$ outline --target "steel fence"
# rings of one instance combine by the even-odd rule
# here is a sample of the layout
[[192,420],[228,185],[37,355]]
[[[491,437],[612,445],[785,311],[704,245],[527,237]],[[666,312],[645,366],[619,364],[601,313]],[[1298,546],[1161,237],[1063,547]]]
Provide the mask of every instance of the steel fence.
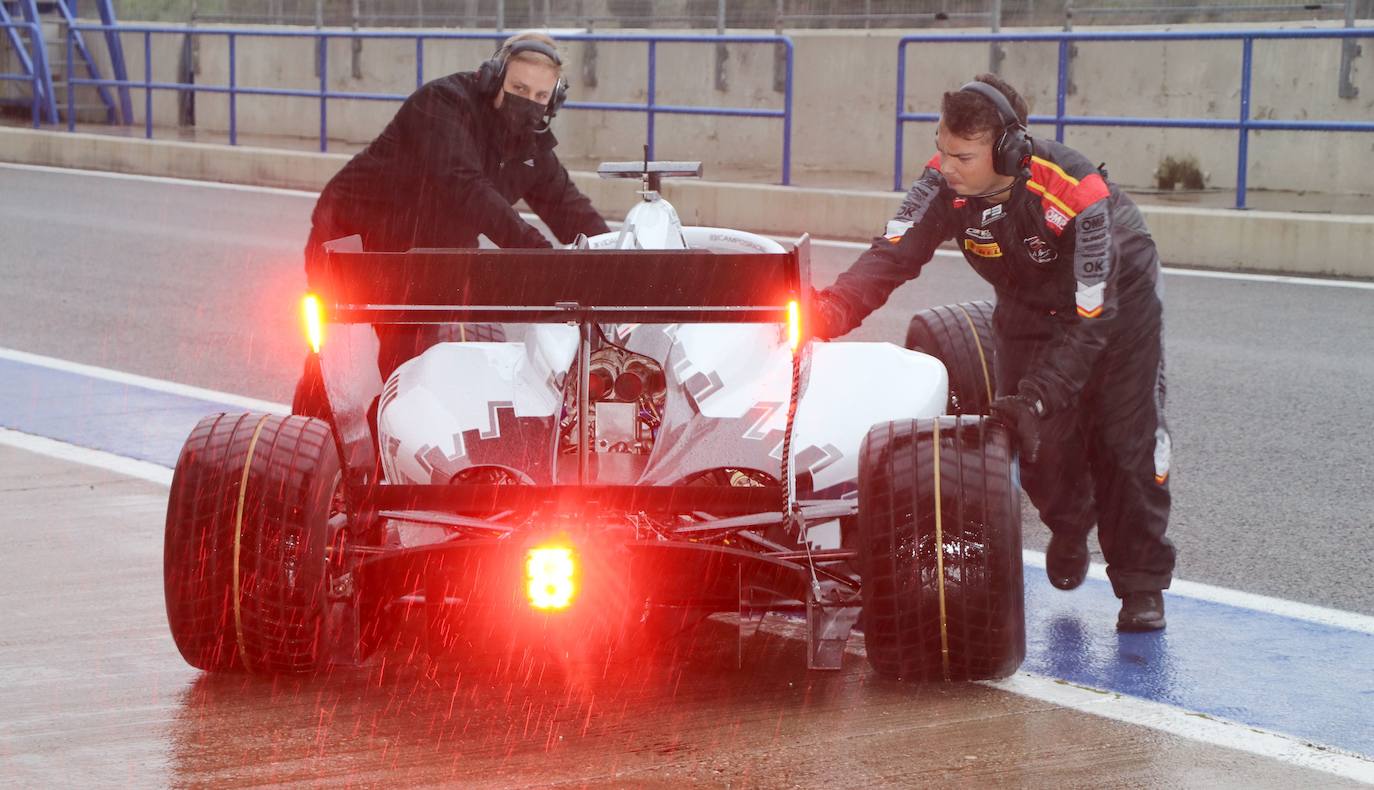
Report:
[[[907,48],[909,44],[1042,42],[1058,44],[1058,61],[1055,115],[1030,115],[1030,123],[1055,124],[1057,141],[1063,142],[1065,126],[1080,126],[1210,129],[1238,131],[1238,165],[1235,208],[1246,208],[1248,140],[1250,131],[1374,132],[1374,122],[1362,122],[1255,119],[1250,117],[1253,55],[1253,46],[1256,40],[1307,39],[1340,39],[1346,41],[1374,37],[1374,28],[1185,32],[1081,32],[1018,34],[969,34],[911,35],[901,38],[898,45],[896,135],[894,161],[894,191],[903,189],[904,125],[909,122],[933,122],[939,119],[938,113],[905,113]],[[1071,44],[1078,42],[1143,42],[1147,41],[1238,41],[1241,45],[1241,80],[1237,120],[1194,118],[1160,118],[1068,115],[1066,108]]]
[[866,28],[1048,26],[1071,28],[1075,24],[1175,24],[1195,22],[1254,22],[1339,19],[1348,7],[1361,19],[1374,14],[1374,0],[1000,0],[189,0],[117,0],[118,18],[127,21],[198,21],[237,24],[286,24],[312,26],[403,27],[449,27],[504,30],[537,27],[586,30],[625,29],[769,29]]
[[[319,102],[319,151],[328,152],[328,100],[404,101],[409,94],[340,91],[328,89],[327,40],[340,39],[357,41],[369,39],[414,40],[417,88],[424,83],[425,43],[438,40],[504,40],[505,33],[421,31],[350,31],[332,30],[302,31],[242,28],[205,28],[174,26],[75,24],[68,30],[66,43],[67,73],[72,74],[74,35],[81,31],[111,31],[121,34],[142,34],[145,74],[142,82],[69,78],[69,85],[117,85],[144,90],[145,138],[153,139],[152,92],[162,90],[227,94],[229,103],[229,136],[231,146],[238,143],[237,97],[243,95],[311,98]],[[772,118],[782,120],[781,184],[790,185],[794,45],[790,38],[774,35],[564,34],[555,36],[558,41],[645,44],[647,49],[647,81],[645,102],[566,102],[565,109],[644,113],[646,117],[646,144],[649,157],[654,156],[655,118],[659,114]],[[783,108],[772,109],[663,104],[656,101],[657,46],[661,44],[763,44],[782,48],[784,53]],[[317,90],[305,90],[241,86],[237,84],[237,43],[241,38],[306,39],[316,41],[319,81]],[[156,81],[152,79],[152,35],[203,36],[226,36],[228,48],[228,85]],[[68,131],[75,131],[74,90],[68,90]]]
[[[52,95],[53,88],[49,70],[46,64],[46,52],[40,26],[36,23],[8,21],[0,21],[0,29],[12,45],[23,72],[0,73],[0,81],[6,82],[29,83],[31,94],[31,117],[33,128],[41,128],[40,108],[44,103],[41,98],[45,95]],[[21,31],[26,32],[30,47],[24,46],[20,36]],[[55,115],[49,121],[56,123]]]

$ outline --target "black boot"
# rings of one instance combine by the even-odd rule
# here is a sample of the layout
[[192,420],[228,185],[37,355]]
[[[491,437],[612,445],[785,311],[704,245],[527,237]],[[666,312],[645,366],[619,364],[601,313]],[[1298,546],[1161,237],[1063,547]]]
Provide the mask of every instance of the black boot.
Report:
[[1166,625],[1162,592],[1157,591],[1130,592],[1123,597],[1117,625],[1118,631],[1133,632],[1144,632],[1164,629]]
[[1089,568],[1089,552],[1086,534],[1080,537],[1071,537],[1055,533],[1051,538],[1046,555],[1046,573],[1052,585],[1061,590],[1071,590],[1080,586],[1084,580]]

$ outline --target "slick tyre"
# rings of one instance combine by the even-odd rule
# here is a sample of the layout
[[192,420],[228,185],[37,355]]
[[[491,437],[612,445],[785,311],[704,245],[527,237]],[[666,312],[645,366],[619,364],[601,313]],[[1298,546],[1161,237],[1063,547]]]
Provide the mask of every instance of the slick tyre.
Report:
[[946,412],[950,414],[986,415],[996,392],[994,355],[995,348],[992,324],[993,304],[987,300],[934,307],[916,313],[910,321],[905,342],[906,348],[935,356],[945,364],[949,378],[949,394]]
[[966,416],[875,424],[860,449],[857,548],[862,587],[863,625],[868,662],[880,676],[911,681],[967,681],[1005,677],[1015,671],[1025,657],[1025,638],[1019,493],[1014,478],[1009,434],[1001,425]]
[[319,669],[330,655],[326,627],[330,516],[341,509],[337,500],[341,468],[329,424],[307,417],[258,414],[219,414],[202,419],[183,446],[173,477],[167,514],[164,550],[164,590],[170,630],[181,654],[190,665],[209,671],[243,671],[262,674],[308,673]]

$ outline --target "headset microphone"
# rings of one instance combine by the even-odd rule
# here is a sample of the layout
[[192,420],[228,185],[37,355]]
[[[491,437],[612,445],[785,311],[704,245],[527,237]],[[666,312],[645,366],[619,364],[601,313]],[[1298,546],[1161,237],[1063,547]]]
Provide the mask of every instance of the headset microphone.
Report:
[[983,199],[997,196],[1011,190],[1015,185],[1015,180],[1006,186],[995,190],[983,193],[971,195],[959,195],[959,197],[970,199]]

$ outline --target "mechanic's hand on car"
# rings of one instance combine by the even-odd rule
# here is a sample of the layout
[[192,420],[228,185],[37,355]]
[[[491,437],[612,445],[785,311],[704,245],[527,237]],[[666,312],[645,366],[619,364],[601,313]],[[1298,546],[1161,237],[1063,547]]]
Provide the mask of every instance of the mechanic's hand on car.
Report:
[[532,249],[550,248],[553,246],[546,236],[536,228],[527,225],[525,230],[522,234],[520,241],[516,246],[519,248]]
[[1034,463],[1037,459],[1040,440],[1040,421],[1044,414],[1043,402],[1032,392],[1023,387],[1021,391],[1014,395],[999,397],[991,403],[990,410],[992,417],[1002,422],[1013,431],[1016,444],[1023,459],[1028,463]]
[[805,337],[823,341],[830,340],[835,336],[837,328],[843,325],[844,308],[824,292],[812,289],[811,294],[809,315],[804,317],[802,330]]

